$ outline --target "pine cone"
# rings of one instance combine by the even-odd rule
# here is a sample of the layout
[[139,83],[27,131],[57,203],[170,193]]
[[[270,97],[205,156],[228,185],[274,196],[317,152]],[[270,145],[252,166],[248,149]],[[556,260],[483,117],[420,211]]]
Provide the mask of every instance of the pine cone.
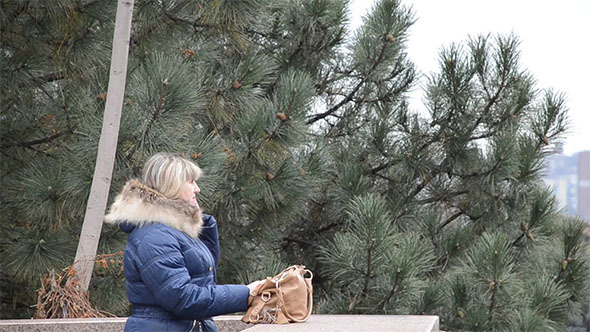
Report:
[[526,221],[523,219],[521,222],[520,226],[523,233],[526,233],[527,231]]
[[189,58],[194,55],[196,54],[196,52],[187,48],[188,49],[185,49],[182,53],[182,54],[185,58]]
[[236,80],[236,81],[233,82],[232,87],[235,89],[240,89],[242,85],[241,84],[240,82]]
[[288,119],[287,115],[286,115],[283,113],[278,113],[276,114],[277,118],[278,118],[283,122],[287,120]]

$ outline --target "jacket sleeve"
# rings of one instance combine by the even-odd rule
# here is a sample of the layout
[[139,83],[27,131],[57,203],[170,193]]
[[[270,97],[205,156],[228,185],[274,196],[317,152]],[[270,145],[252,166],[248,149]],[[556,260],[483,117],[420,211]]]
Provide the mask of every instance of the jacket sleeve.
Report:
[[202,319],[214,316],[248,310],[249,289],[244,285],[216,285],[200,286],[190,282],[190,276],[185,264],[184,258],[181,253],[180,245],[174,236],[161,230],[148,233],[137,249],[136,253],[140,262],[140,275],[146,286],[150,289],[161,306],[181,319]]
[[203,214],[203,225],[201,234],[199,237],[201,240],[209,249],[213,257],[216,268],[219,264],[220,256],[220,251],[218,229],[216,220],[212,215]]

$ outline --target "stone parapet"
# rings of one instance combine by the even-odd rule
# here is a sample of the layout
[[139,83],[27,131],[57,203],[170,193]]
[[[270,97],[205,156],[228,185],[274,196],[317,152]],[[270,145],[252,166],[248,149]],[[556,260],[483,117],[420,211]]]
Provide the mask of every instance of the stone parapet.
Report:
[[312,315],[306,323],[299,324],[277,325],[259,324],[246,329],[242,332],[310,332],[314,331],[321,332],[423,332],[439,332],[439,320],[438,316],[416,316],[410,315],[406,316],[396,315]]
[[0,320],[0,332],[75,332],[119,332],[123,330],[127,318],[90,318],[86,319],[40,319]]
[[[439,320],[437,316],[409,316],[387,315],[312,315],[306,323],[282,325],[272,325],[262,324],[254,325],[241,322],[241,316],[220,316],[214,318],[220,332],[315,332],[365,332],[439,332]],[[94,318],[92,319],[58,319],[0,320],[0,332],[115,332],[122,332],[127,318]]]

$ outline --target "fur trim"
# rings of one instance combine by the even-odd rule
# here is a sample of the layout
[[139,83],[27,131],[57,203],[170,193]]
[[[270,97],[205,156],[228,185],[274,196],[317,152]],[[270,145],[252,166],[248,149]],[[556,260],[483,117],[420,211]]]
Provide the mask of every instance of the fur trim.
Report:
[[126,183],[121,192],[115,199],[114,203],[111,205],[109,213],[105,217],[105,222],[112,224],[128,223],[140,227],[146,224],[155,223],[160,223],[184,232],[193,238],[197,238],[200,234],[203,222],[200,208],[193,206],[182,200],[168,198],[159,192],[137,180],[131,180]]

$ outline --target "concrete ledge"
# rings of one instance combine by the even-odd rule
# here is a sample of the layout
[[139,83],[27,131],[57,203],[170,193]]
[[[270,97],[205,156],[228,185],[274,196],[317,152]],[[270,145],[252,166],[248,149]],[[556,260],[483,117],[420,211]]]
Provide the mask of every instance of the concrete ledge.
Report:
[[0,332],[55,332],[61,331],[66,332],[72,332],[76,331],[83,332],[118,332],[123,331],[127,317],[123,318],[111,318],[65,319],[55,319],[1,320],[0,323]]
[[243,331],[246,332],[307,332],[311,331],[324,332],[348,332],[353,331],[364,332],[439,332],[439,320],[438,316],[412,316],[390,315],[312,315],[306,323],[282,325],[278,325],[258,324]]
[[[437,316],[404,316],[382,315],[312,315],[308,322],[299,324],[273,325],[262,324],[254,325],[241,322],[241,316],[233,315],[229,316],[219,316],[214,318],[220,332],[280,332],[284,331],[293,332],[348,332],[352,331],[359,332],[439,332],[439,320]],[[56,319],[0,320],[0,332],[122,332],[127,318],[86,319]]]
[[[0,332],[95,332],[119,332],[123,331],[127,316],[120,318],[102,318],[80,319],[31,319],[9,320],[0,320]],[[219,316],[214,318],[219,331],[222,332],[237,332],[242,331],[252,326],[241,321],[241,316],[233,315]]]

